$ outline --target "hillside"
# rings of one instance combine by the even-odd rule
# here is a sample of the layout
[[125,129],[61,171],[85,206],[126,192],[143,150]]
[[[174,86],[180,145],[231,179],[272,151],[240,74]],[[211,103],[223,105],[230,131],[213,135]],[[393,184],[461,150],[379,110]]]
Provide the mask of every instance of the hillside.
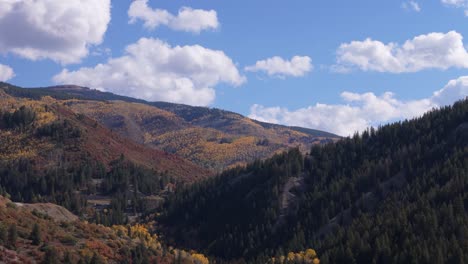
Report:
[[78,216],[75,215],[65,208],[51,203],[33,203],[35,204],[27,203],[14,203],[16,207],[23,209],[32,213],[47,215],[52,220],[58,222],[73,222],[79,220]]
[[[75,112],[65,103],[46,96],[36,100],[13,97],[4,93],[0,90],[0,96],[1,104],[0,111],[4,112],[13,113],[22,107],[26,107],[34,112],[35,118],[27,128],[23,129],[3,127],[0,132],[4,141],[1,147],[6,148],[1,151],[5,158],[11,160],[22,158],[36,158],[44,162],[52,162],[50,152],[58,149],[66,155],[88,155],[94,160],[107,164],[123,155],[129,160],[139,165],[162,172],[167,171],[174,177],[187,178],[184,180],[192,181],[198,177],[206,177],[209,172],[200,168],[195,165],[176,156],[161,151],[146,147],[113,132],[98,122],[82,114]],[[55,134],[48,138],[33,134],[46,128],[58,127],[63,129],[60,125],[71,131],[67,138],[60,137],[58,141]],[[20,142],[19,146],[8,142],[14,141]],[[50,134],[50,131],[45,131],[44,134]],[[61,140],[65,142],[56,142]]]
[[266,160],[254,162],[246,167],[227,171],[218,177],[210,179],[180,191],[170,199],[162,216],[157,218],[163,229],[167,240],[179,246],[196,249],[218,259],[219,263],[237,263],[240,259],[250,263],[265,263],[268,256],[315,247],[320,254],[322,263],[468,263],[468,257],[468,165],[468,99],[449,107],[431,111],[420,118],[384,126],[377,130],[371,129],[361,134],[322,146],[313,146],[308,155],[303,156],[299,150],[294,149]]
[[208,263],[208,259],[204,256],[195,252],[189,252],[173,248],[167,249],[158,236],[150,233],[152,225],[134,225],[106,227],[78,220],[76,216],[66,221],[56,215],[56,211],[72,215],[67,210],[56,205],[34,204],[15,204],[8,199],[0,196],[0,263],[16,263],[20,264],[33,263],[160,263],[182,263],[193,264]]
[[340,138],[335,135],[321,131],[270,124],[255,121],[238,114],[222,110],[159,102],[149,102],[75,86],[62,86],[43,88],[26,89],[3,84],[5,92],[16,97],[39,99],[45,96],[50,96],[63,102],[75,112],[83,114],[95,120],[124,137],[149,147],[178,155],[210,170],[221,171],[226,168],[238,165],[244,165],[252,160],[267,158],[276,153],[286,150],[291,147],[299,147],[305,151],[312,145],[336,140]]
[[74,111],[66,103],[47,96],[36,99],[13,97],[0,88],[0,195],[9,196],[14,202],[29,203],[51,203],[63,206],[78,215],[90,221],[106,225],[125,224],[134,221],[138,215],[152,208],[157,207],[167,194],[173,191],[177,186],[194,182],[213,175],[212,172],[173,154],[145,146],[110,130],[95,120]]
[[[151,263],[170,264],[174,263],[195,264],[210,264],[210,259],[194,250],[188,251],[165,244],[153,229],[154,223],[147,219],[147,224],[117,225],[110,227],[93,224],[80,220],[66,209],[57,205],[47,204],[22,204],[14,203],[0,195],[0,263],[16,263],[20,264],[39,263],[100,263],[104,264],[125,263]],[[318,264],[320,261],[314,249],[308,249],[298,252],[290,252],[285,256],[269,257],[269,263],[288,264],[295,258],[305,264]]]

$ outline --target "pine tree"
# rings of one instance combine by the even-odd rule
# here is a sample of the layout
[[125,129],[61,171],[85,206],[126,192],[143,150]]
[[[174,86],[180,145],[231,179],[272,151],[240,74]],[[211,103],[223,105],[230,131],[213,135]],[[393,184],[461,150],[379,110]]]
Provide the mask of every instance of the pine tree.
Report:
[[7,232],[6,227],[2,224],[0,224],[0,243],[1,245],[5,245],[7,242]]
[[46,250],[43,264],[59,264],[59,261],[57,251],[52,247],[49,246],[45,248],[47,249]]
[[16,249],[16,247],[17,237],[18,237],[16,224],[11,224],[8,230],[8,237],[7,246],[11,249]]
[[35,245],[39,245],[41,242],[41,233],[39,225],[36,223],[35,223],[31,232],[30,236],[30,240],[32,240],[32,244]]
[[106,262],[101,255],[100,255],[96,253],[95,252],[90,262],[90,264],[105,264]]

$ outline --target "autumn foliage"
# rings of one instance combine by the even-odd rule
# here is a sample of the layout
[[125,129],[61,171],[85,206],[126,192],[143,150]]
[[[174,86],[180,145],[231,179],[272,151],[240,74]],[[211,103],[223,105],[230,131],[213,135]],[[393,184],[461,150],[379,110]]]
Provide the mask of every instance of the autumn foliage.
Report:
[[285,256],[280,256],[271,258],[270,263],[275,264],[318,264],[321,262],[320,261],[315,250],[313,249],[306,249],[308,250],[297,252],[290,252]]

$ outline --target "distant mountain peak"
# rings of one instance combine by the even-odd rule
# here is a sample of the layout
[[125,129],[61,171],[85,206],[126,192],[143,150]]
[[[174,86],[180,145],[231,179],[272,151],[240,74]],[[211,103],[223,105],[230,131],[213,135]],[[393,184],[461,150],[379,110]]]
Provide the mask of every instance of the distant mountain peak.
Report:
[[228,167],[239,165],[244,165],[251,160],[268,158],[273,154],[294,147],[299,147],[303,152],[307,152],[312,145],[336,141],[341,137],[333,134],[318,130],[272,124],[256,121],[237,113],[220,109],[163,102],[150,102],[143,100],[87,88],[75,85],[66,85],[38,88],[23,88],[4,83],[0,88],[11,96],[39,100],[45,96],[49,96],[57,100],[62,100],[74,112],[88,116],[124,137],[149,147],[175,154],[211,170],[220,171]]
[[47,89],[58,91],[88,91],[93,90],[87,87],[84,87],[76,85],[57,85],[59,86],[55,86],[47,87]]

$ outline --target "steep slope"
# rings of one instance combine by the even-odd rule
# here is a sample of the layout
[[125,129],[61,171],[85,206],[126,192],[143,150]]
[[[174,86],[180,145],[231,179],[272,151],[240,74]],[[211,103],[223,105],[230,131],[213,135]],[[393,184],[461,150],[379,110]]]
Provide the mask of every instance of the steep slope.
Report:
[[[129,103],[120,101],[104,102],[76,100],[67,100],[66,104],[75,111],[86,115],[98,120],[114,131],[137,142],[144,144],[148,146],[181,156],[207,168],[221,170],[226,167],[244,164],[248,161],[269,156],[278,151],[295,144],[305,144],[300,142],[300,137],[307,138],[304,134],[297,133],[281,135],[261,129],[263,131],[247,131],[242,134],[233,132],[223,132],[218,129],[195,126],[173,113],[143,104]],[[259,126],[244,117],[243,124],[250,122],[254,126]],[[231,126],[240,127],[239,123]]]
[[123,154],[126,158],[134,163],[153,169],[157,171],[166,172],[174,177],[188,182],[192,182],[212,174],[207,170],[203,169],[190,162],[175,155],[155,149],[150,148],[131,140],[109,130],[108,128],[85,116],[77,114],[71,110],[64,108],[60,108],[60,115],[73,121],[79,121],[79,125],[85,130],[85,135],[83,145],[84,149],[89,151],[90,155],[95,159],[107,164],[111,161],[116,159]]
[[197,249],[228,263],[244,260],[248,263],[266,263],[265,255],[275,255],[283,252],[302,250],[311,246],[318,250],[322,263],[468,263],[468,239],[468,99],[451,106],[432,111],[419,118],[384,126],[377,130],[371,129],[360,135],[322,146],[314,146],[305,157],[296,149],[263,161],[258,161],[244,168],[234,169],[177,193],[168,203],[164,214],[157,218],[164,229],[168,240],[180,246]]
[[[52,203],[60,205],[88,220],[106,225],[123,224],[134,220],[140,214],[158,205],[154,200],[162,200],[179,185],[195,182],[212,175],[211,172],[175,155],[142,145],[128,138],[123,137],[85,115],[76,113],[63,102],[47,96],[36,100],[9,96],[0,88],[0,195],[9,196],[14,202],[31,202]],[[86,202],[99,200],[94,203]]]
[[[0,129],[6,144],[3,144],[1,153],[6,154],[6,158],[13,159],[24,157],[38,158],[42,162],[51,162],[50,156],[53,151],[57,150],[57,142],[34,134],[46,128],[60,124],[64,124],[77,133],[75,140],[65,140],[65,145],[59,144],[58,149],[68,155],[77,156],[85,154],[98,161],[107,164],[123,155],[132,162],[157,171],[167,172],[172,176],[187,181],[193,181],[199,178],[208,176],[210,172],[199,167],[190,162],[171,154],[158,150],[146,147],[111,131],[106,127],[84,115],[76,113],[64,103],[49,97],[44,97],[39,100],[33,100],[17,98],[8,95],[0,91],[4,95],[0,97],[1,103],[0,111],[7,112],[13,112],[23,106],[29,106],[37,115],[29,130],[22,131],[17,129]],[[20,146],[8,142],[14,141],[21,142]],[[15,150],[9,148],[16,148]]]
[[289,148],[299,146],[304,152],[312,145],[336,140],[340,137],[329,133],[302,128],[288,127],[255,121],[238,114],[222,110],[159,102],[149,102],[75,86],[61,86],[45,88],[25,89],[3,84],[4,90],[9,94],[19,97],[40,98],[47,95],[65,102],[73,111],[84,114],[94,119],[123,136],[150,147],[172,153],[192,161],[206,168],[218,171],[238,165],[243,165],[252,160],[265,158]]
[[36,203],[32,204],[24,203],[15,203],[15,206],[24,209],[33,213],[46,215],[54,221],[59,222],[73,222],[79,220],[78,216],[75,215],[65,208],[51,203]]
[[53,205],[22,204],[18,205],[0,195],[0,263],[16,263],[20,264],[33,263],[156,263],[166,264],[179,262],[189,264],[208,263],[208,259],[202,255],[195,252],[187,252],[179,249],[165,250],[166,246],[162,244],[158,236],[150,233],[150,225],[134,225],[106,227],[78,220],[76,216],[73,220],[62,221],[55,216],[55,211],[71,213],[64,208]]
[[[180,263],[191,264],[207,264],[211,261],[202,254],[192,251],[187,251],[167,246],[153,229],[154,223],[127,225],[116,225],[109,227],[93,224],[80,220],[63,207],[49,204],[22,204],[14,203],[0,195],[0,263],[16,263],[20,264],[39,263],[157,263],[164,264]],[[300,252],[289,252],[287,256],[269,257],[269,263],[286,264],[291,258],[300,259],[302,264],[316,264],[320,262],[315,250],[308,249]]]

